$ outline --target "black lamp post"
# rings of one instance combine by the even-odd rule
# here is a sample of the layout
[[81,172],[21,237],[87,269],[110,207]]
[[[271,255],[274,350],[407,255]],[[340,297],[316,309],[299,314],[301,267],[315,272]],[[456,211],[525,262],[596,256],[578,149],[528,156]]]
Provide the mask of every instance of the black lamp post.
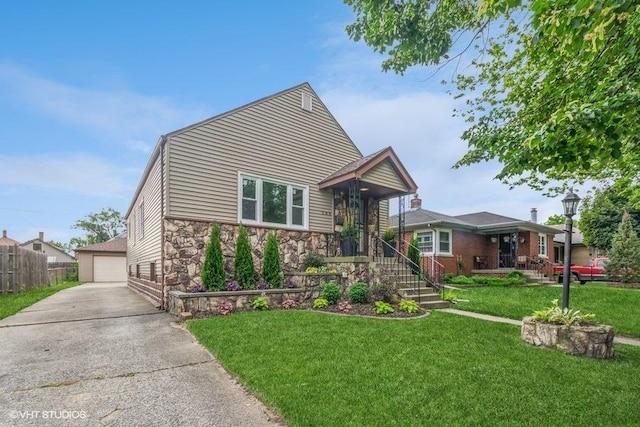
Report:
[[581,199],[570,190],[569,194],[562,200],[564,211],[566,217],[565,232],[565,237],[563,279],[563,289],[562,308],[566,310],[569,306],[569,302],[570,280],[571,274],[570,270],[571,256],[572,230],[573,221],[572,217],[576,214],[578,205]]

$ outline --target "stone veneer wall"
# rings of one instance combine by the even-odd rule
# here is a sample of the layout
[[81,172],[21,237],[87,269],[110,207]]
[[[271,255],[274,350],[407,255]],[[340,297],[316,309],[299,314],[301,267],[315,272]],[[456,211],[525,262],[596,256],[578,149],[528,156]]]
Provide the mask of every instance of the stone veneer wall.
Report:
[[[163,263],[165,291],[165,298],[172,289],[184,291],[191,285],[201,284],[201,273],[206,247],[208,243],[211,229],[211,223],[198,221],[171,219],[165,219],[164,224],[165,229],[163,238],[164,250],[164,259]],[[328,236],[322,233],[303,231],[277,230],[277,237],[279,244],[283,272],[292,271],[299,268],[307,255],[314,252],[326,256]],[[221,239],[225,268],[229,277],[233,272],[234,254],[238,225],[232,224],[221,224]],[[250,226],[245,226],[248,234],[253,253],[256,274],[261,273],[263,252],[267,234],[272,229]]]

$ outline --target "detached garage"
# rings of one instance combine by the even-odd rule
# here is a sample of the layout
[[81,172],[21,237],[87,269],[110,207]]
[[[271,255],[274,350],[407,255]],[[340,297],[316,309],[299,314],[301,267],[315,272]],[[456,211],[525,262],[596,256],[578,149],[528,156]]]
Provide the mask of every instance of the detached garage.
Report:
[[127,282],[126,261],[127,239],[122,235],[105,242],[76,249],[76,254],[78,261],[78,266],[79,280],[85,282]]

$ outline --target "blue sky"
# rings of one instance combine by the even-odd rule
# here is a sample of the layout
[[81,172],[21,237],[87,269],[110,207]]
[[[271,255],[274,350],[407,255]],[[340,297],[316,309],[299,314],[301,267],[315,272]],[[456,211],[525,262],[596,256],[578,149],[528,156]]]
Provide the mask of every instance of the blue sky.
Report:
[[391,144],[417,183],[424,208],[452,215],[485,210],[526,220],[532,207],[538,208],[540,221],[562,210],[560,199],[548,199],[526,188],[511,190],[493,179],[499,166],[489,163],[452,171],[451,165],[464,154],[467,145],[459,140],[464,124],[450,115],[456,104],[439,82],[448,75],[429,78],[431,70],[415,69],[402,76],[381,72],[381,56],[348,38],[343,28],[354,19],[350,8],[337,0],[216,2],[212,1],[75,1],[43,2],[27,0],[3,2],[3,24],[0,28],[0,110],[2,116],[0,162],[0,228],[8,230],[9,237],[23,242],[37,237],[38,230],[45,232],[45,239],[66,242],[83,232],[71,228],[75,221],[109,206],[125,213],[153,147],[160,135],[306,81],[310,83],[365,156]]

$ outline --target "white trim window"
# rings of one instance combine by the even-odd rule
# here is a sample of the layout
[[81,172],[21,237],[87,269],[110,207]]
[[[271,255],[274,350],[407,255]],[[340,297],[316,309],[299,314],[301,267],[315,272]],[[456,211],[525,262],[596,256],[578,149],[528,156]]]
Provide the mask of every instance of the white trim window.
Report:
[[144,236],[144,200],[139,204],[138,209],[138,239],[142,239]]
[[424,254],[429,254],[433,255],[436,248],[435,255],[452,255],[452,245],[451,238],[452,234],[451,230],[422,230],[415,233],[417,240],[418,238],[420,252]]
[[239,173],[238,218],[240,222],[259,225],[280,226],[301,229],[308,229],[308,204],[309,190],[308,186],[300,185],[243,173]]
[[547,249],[548,247],[548,236],[545,234],[540,233],[538,236],[538,255],[541,257],[547,257],[548,255]]

